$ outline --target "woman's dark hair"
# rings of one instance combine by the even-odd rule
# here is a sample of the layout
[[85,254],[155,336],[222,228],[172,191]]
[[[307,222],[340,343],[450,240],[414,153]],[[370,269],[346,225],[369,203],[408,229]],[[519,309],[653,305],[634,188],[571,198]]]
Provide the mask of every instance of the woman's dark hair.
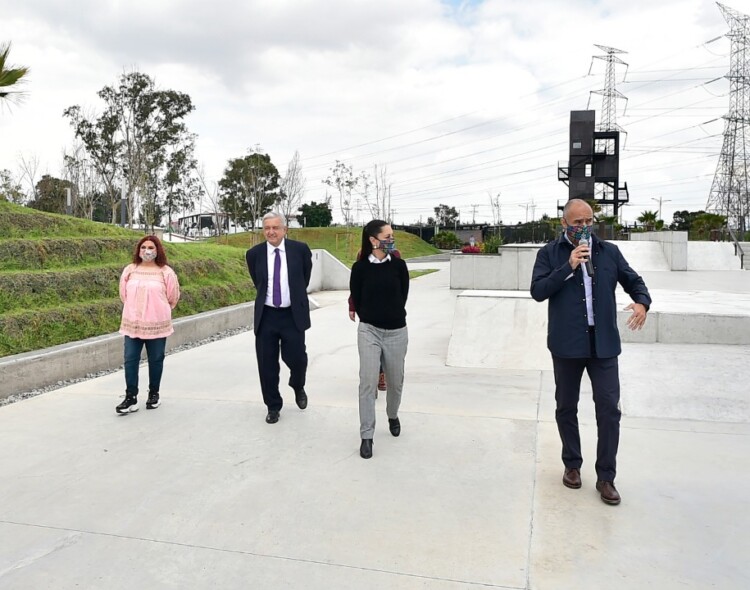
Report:
[[360,259],[366,260],[372,252],[373,248],[369,238],[372,237],[377,239],[378,234],[381,233],[382,228],[389,223],[385,221],[376,219],[371,221],[363,227]]
[[153,242],[156,248],[157,256],[154,262],[160,267],[167,265],[167,259],[165,251],[161,242],[155,235],[147,235],[140,239],[135,248],[132,262],[139,265],[142,261],[139,254],[142,244],[147,241]]

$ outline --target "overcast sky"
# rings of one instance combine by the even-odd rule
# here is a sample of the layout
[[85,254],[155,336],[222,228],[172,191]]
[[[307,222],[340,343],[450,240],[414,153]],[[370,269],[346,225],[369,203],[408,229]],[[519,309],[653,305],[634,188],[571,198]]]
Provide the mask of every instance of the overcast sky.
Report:
[[[567,160],[569,111],[587,108],[590,91],[603,88],[605,63],[591,58],[602,53],[594,44],[620,48],[629,68],[617,67],[617,89],[629,99],[619,103],[617,122],[629,133],[621,160],[621,179],[629,184],[631,204],[624,209],[624,219],[632,221],[645,209],[657,210],[662,197],[662,217],[669,222],[675,209],[704,209],[722,144],[723,119],[728,107],[729,41],[723,36],[729,29],[716,4],[705,0],[326,0],[128,0],[0,0],[0,41],[12,41],[11,64],[30,66],[25,103],[0,112],[0,167],[17,172],[19,156],[39,158],[42,172],[60,175],[62,150],[73,143],[72,130],[61,112],[71,104],[101,110],[96,92],[133,67],[153,77],[159,87],[189,93],[196,108],[186,123],[197,135],[197,156],[211,179],[218,182],[228,159],[246,155],[248,148],[259,146],[282,171],[298,149],[306,178],[306,201],[323,199],[327,188],[322,182],[337,158],[371,174],[374,165],[386,166],[392,185],[392,206],[397,224],[426,219],[440,202],[459,208],[462,221],[492,222],[490,196],[499,195],[503,223],[556,214],[556,204],[567,200],[567,187],[557,180],[557,162]],[[743,0],[729,5],[747,14],[750,2]],[[600,111],[601,98],[594,95],[590,107]],[[363,205],[358,221],[369,219]],[[342,219],[334,198],[335,219]]]

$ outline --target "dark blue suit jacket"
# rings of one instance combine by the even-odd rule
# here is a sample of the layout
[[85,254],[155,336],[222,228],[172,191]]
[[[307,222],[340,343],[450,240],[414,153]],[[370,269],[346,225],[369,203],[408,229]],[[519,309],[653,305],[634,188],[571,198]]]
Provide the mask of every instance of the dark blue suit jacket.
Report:
[[[592,356],[588,328],[583,271],[580,265],[573,271],[569,261],[573,247],[562,234],[559,238],[542,247],[538,252],[532,275],[531,294],[536,301],[548,300],[548,347],[553,355],[565,358],[588,358]],[[594,266],[592,285],[596,354],[600,358],[610,358],[620,355],[621,345],[617,322],[615,291],[618,281],[635,302],[650,307],[651,299],[643,280],[628,264],[616,245],[592,237],[592,262]]]
[[[312,253],[306,243],[285,238],[285,248],[292,313],[295,324],[300,331],[308,330],[311,325],[310,318],[309,301],[307,295],[307,289],[311,277],[312,263]],[[267,242],[262,242],[246,252],[246,260],[250,275],[257,292],[254,310],[254,330],[257,332],[260,325],[265,304],[268,286]]]

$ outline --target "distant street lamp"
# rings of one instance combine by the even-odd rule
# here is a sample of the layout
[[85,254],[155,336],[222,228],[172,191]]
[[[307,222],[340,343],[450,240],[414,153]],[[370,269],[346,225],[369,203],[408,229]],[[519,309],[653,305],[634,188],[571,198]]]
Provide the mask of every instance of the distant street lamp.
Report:
[[650,199],[659,203],[657,220],[662,220],[662,202],[669,202],[672,200],[670,199],[664,199],[661,197],[657,198],[652,198]]

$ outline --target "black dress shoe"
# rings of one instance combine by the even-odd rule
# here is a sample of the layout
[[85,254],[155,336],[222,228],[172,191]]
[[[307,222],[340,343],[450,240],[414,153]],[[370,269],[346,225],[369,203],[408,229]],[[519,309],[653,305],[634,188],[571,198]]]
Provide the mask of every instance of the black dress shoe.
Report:
[[268,424],[273,424],[278,422],[280,413],[277,411],[269,410],[265,420]]
[[307,407],[308,403],[308,399],[304,388],[302,388],[296,391],[295,390],[295,395],[296,403],[299,408],[303,410]]
[[372,450],[372,445],[373,443],[372,439],[362,439],[360,450],[360,456],[365,459],[371,458],[373,453]]
[[580,470],[576,468],[566,468],[562,480],[564,485],[569,488],[574,489],[580,489],[582,484],[580,474]]
[[388,419],[390,432],[394,437],[398,437],[401,431],[400,420],[397,418],[393,419]]
[[596,489],[600,492],[600,496],[603,502],[610,505],[617,505],[621,502],[621,498],[613,483],[608,481],[600,481],[602,480],[596,482]]

